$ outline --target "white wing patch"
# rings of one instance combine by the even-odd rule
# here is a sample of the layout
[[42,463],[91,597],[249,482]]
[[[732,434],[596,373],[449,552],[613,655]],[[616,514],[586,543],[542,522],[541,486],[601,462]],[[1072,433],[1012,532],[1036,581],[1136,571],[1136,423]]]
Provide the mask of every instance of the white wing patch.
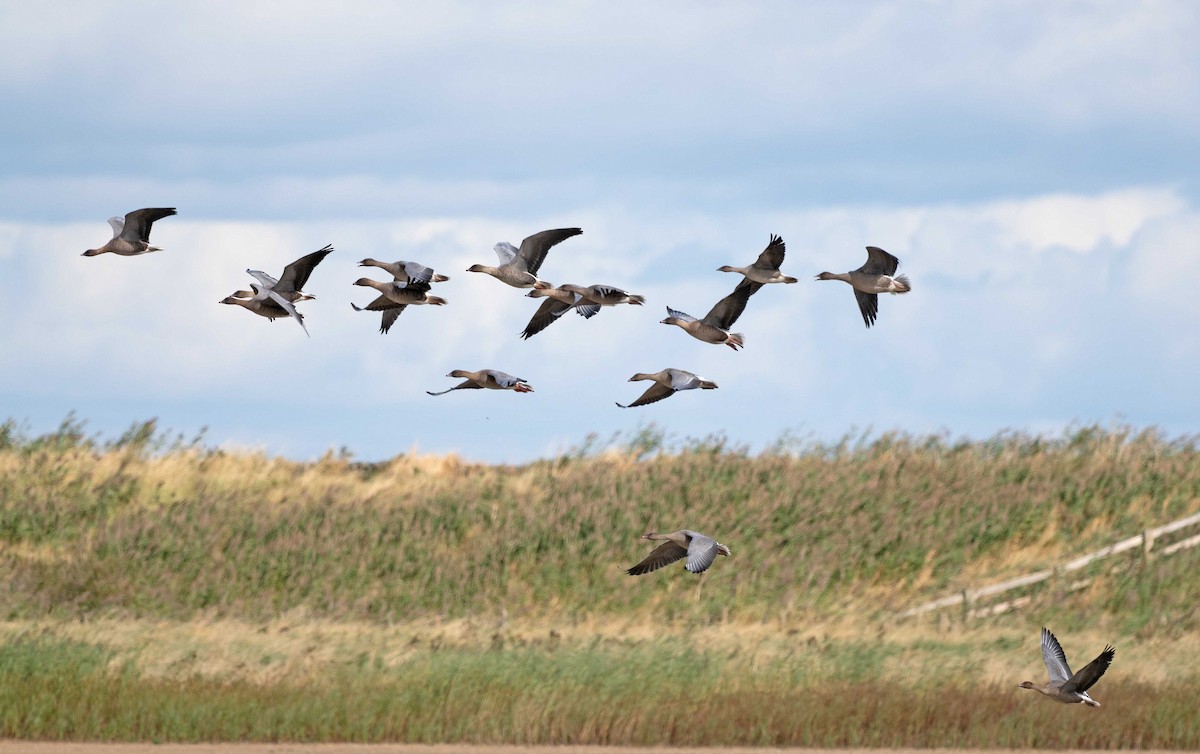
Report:
[[412,282],[429,283],[434,273],[434,270],[418,263],[412,262],[404,262],[403,267],[410,283]]
[[708,537],[700,536],[693,536],[689,544],[685,569],[693,573],[700,573],[708,569],[715,560],[717,553],[717,542]]
[[515,259],[519,252],[517,248],[506,242],[499,242],[493,247],[497,254],[502,265],[510,263]]
[[279,294],[273,291],[268,291],[268,296],[282,307],[286,312],[298,322],[307,335],[309,334],[303,320],[302,316],[298,313],[293,304]]
[[700,379],[694,374],[681,370],[670,369],[671,387],[675,390],[684,390],[697,388],[700,383]]
[[273,288],[280,282],[275,278],[261,271],[247,269],[246,272],[268,288]]

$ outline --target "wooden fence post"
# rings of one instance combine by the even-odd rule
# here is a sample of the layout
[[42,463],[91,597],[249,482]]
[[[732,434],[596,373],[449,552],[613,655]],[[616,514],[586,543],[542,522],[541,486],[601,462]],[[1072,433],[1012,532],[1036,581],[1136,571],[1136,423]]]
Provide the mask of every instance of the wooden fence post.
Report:
[[1151,530],[1147,529],[1143,531],[1143,555],[1145,560],[1149,561],[1153,557],[1151,552],[1154,542],[1154,537]]

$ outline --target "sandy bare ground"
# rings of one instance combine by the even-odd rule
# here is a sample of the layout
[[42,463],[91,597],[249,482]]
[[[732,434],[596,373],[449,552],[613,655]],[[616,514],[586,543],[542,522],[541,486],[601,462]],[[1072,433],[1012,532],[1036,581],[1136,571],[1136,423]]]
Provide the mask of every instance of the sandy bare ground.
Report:
[[[0,740],[0,754],[360,754],[500,754],[640,754],[771,754],[775,752],[791,752],[797,754],[880,754],[885,751],[897,754],[1031,754],[1042,750],[930,749],[813,749],[739,748],[690,748],[574,746],[497,746],[475,745],[358,744],[242,743],[178,744],[55,742],[31,742]],[[1122,754],[1166,754],[1162,752],[1126,751]],[[1061,750],[1054,754],[1073,754],[1072,750]]]

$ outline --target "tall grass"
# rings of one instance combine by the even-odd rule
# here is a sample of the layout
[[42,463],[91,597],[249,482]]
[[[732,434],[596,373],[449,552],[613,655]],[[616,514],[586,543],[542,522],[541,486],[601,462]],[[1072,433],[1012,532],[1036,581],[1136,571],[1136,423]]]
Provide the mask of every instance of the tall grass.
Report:
[[[660,436],[640,437],[629,452],[577,454],[515,467],[471,465],[453,458],[400,457],[375,465],[332,456],[308,464],[159,440],[152,424],[138,425],[115,443],[102,444],[68,421],[56,434],[25,438],[8,423],[0,436],[0,571],[12,588],[0,596],[0,617],[111,615],[184,619],[200,614],[262,620],[299,607],[318,617],[392,622],[430,615],[549,614],[570,619],[596,614],[651,614],[700,622],[760,620],[836,611],[857,596],[887,610],[902,608],[916,598],[1040,567],[1200,508],[1200,455],[1193,440],[1169,441],[1152,432],[1084,428],[1055,440],[1011,434],[976,443],[953,443],[943,438],[888,435],[867,442],[809,446],[752,457],[710,441],[647,455]],[[696,583],[672,571],[634,580],[620,571],[643,555],[642,532],[686,527],[712,533],[734,550],[703,578],[703,610],[680,609],[676,591]],[[1183,554],[1116,580],[1107,601],[1148,625],[1170,600],[1175,629],[1195,627],[1197,590],[1187,582],[1197,559]]]
[[679,649],[531,650],[429,653],[391,676],[378,672],[343,672],[301,683],[263,685],[198,678],[169,681],[140,678],[129,667],[105,670],[103,653],[95,648],[31,640],[0,647],[0,736],[53,740],[252,741],[373,741],[710,746],[729,745],[837,747],[968,747],[1190,749],[1200,746],[1200,729],[1195,724],[1195,684],[1105,683],[1103,710],[1067,709],[1009,687],[915,680],[901,686],[831,678],[805,683],[795,664],[745,672],[734,658],[717,658]]
[[[402,456],[377,464],[357,463],[344,452],[304,464],[258,454],[222,452],[140,422],[114,441],[93,437],[72,416],[56,432],[34,437],[10,421],[0,426],[0,583],[0,737],[115,740],[302,740],[719,745],[1195,748],[1196,631],[1200,610],[1199,551],[1146,560],[1137,553],[1096,563],[1089,588],[1072,592],[1053,581],[1023,611],[965,623],[955,612],[897,624],[895,612],[932,596],[1038,569],[1200,509],[1200,453],[1195,440],[1089,426],[1051,439],[1009,433],[979,443],[892,434],[825,445],[784,442],[756,457],[717,438],[673,443],[653,425],[613,445],[592,440],[560,457],[518,466],[469,465],[454,457]],[[1040,676],[1035,627],[1049,621],[1079,665],[1109,640],[1118,645],[1118,659],[1095,693],[1103,709],[1064,708],[1014,688],[1017,681]],[[686,527],[711,533],[734,550],[700,578],[675,567],[637,579],[621,571],[647,552],[641,533]]]

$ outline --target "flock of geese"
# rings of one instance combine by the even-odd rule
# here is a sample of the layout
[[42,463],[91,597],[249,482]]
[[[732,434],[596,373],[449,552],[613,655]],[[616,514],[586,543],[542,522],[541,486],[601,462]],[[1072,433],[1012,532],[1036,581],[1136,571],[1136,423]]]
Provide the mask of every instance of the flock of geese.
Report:
[[[524,239],[518,249],[505,241],[495,245],[499,266],[474,264],[466,271],[487,274],[516,289],[530,289],[527,297],[544,299],[519,336],[529,339],[572,311],[587,320],[605,308],[625,304],[641,306],[646,298],[610,285],[554,285],[537,277],[552,247],[584,232],[579,227],[544,230]],[[726,345],[736,351],[744,347],[745,335],[731,331],[752,296],[769,283],[795,284],[798,280],[780,272],[786,250],[783,238],[772,234],[769,243],[753,263],[744,267],[725,265],[717,270],[742,275],[734,290],[715,304],[702,318],[668,307],[662,324],[675,325],[700,342]],[[433,284],[446,282],[450,278],[421,263],[409,261],[383,262],[369,258],[361,261],[358,266],[379,268],[393,277],[389,282],[362,277],[353,285],[375,289],[379,295],[364,306],[351,303],[353,310],[381,313],[380,334],[386,334],[409,305],[444,306],[447,300],[431,293]],[[239,290],[219,301],[223,304],[239,306],[269,320],[292,318],[309,334],[297,304],[315,297],[303,291],[315,267],[335,249],[330,244],[287,265],[278,279],[259,270],[245,270],[255,281],[248,290]],[[851,285],[866,327],[871,327],[877,319],[879,293],[904,294],[912,289],[906,275],[896,275],[900,260],[879,247],[867,246],[868,259],[860,268],[844,273],[821,272],[816,280],[841,280]],[[174,208],[142,208],[108,220],[114,235],[105,245],[84,252],[84,257],[110,253],[122,256],[134,256],[162,250],[149,242],[153,222],[177,214]],[[633,402],[617,406],[624,408],[648,405],[684,390],[718,388],[716,383],[682,369],[669,368],[653,373],[636,373],[629,381],[649,380],[655,383]],[[464,380],[455,386],[428,395],[440,395],[459,389],[491,389],[533,392],[528,380],[493,369],[471,371],[458,369],[447,375]]]
[[[503,241],[495,245],[499,266],[473,264],[467,271],[487,274],[512,287],[529,290],[530,298],[545,298],[520,335],[527,340],[571,312],[590,319],[604,308],[625,304],[642,306],[646,299],[611,285],[553,285],[537,276],[551,248],[583,232],[579,227],[543,230],[524,239],[519,248]],[[780,272],[786,249],[781,237],[774,235],[755,261],[746,267],[722,266],[717,270],[742,275],[732,292],[716,303],[702,319],[669,307],[662,324],[675,325],[701,342],[727,345],[735,351],[745,346],[744,335],[731,331],[752,296],[766,284],[793,284],[799,281]],[[220,300],[271,320],[291,317],[308,333],[296,304],[315,298],[303,290],[315,267],[335,250],[330,244],[287,265],[278,279],[258,270],[245,270],[257,282]],[[408,261],[382,262],[368,258],[358,265],[378,268],[392,276],[391,282],[362,277],[353,285],[375,289],[379,295],[365,306],[351,305],[354,310],[381,313],[380,333],[386,334],[406,307],[414,305],[444,306],[447,300],[431,294],[432,284],[447,282],[449,277],[419,263]],[[1116,650],[1110,646],[1080,671],[1072,674],[1063,649],[1055,636],[1043,626],[1041,633],[1042,656],[1050,678],[1046,684],[1023,681],[1018,687],[1035,690],[1057,702],[1101,706],[1086,693],[1108,669]],[[880,248],[867,246],[868,259],[860,268],[844,273],[820,272],[816,280],[840,280],[851,285],[866,328],[877,322],[879,293],[903,294],[912,290],[907,276],[897,274],[899,259]],[[684,569],[698,575],[712,566],[718,555],[731,556],[730,548],[697,531],[681,530],[670,533],[646,533],[642,539],[662,542],[626,573],[641,576],[685,558]],[[162,250],[149,242],[152,223],[176,214],[175,208],[143,208],[109,220],[114,236],[104,245],[84,252],[83,257],[108,253],[131,257]],[[716,383],[681,369],[667,368],[655,373],[637,373],[629,380],[654,382],[635,402],[617,405],[624,408],[651,404],[683,390],[717,388]],[[492,389],[533,392],[527,380],[492,369],[472,371],[458,369],[447,375],[464,381],[431,396],[462,389]]]

